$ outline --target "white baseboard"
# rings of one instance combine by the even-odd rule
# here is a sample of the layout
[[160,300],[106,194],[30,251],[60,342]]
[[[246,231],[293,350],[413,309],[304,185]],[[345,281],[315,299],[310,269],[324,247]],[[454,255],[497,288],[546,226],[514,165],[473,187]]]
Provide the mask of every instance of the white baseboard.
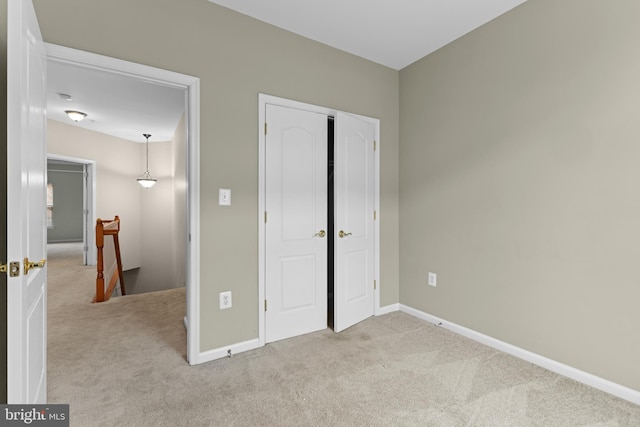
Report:
[[382,307],[379,307],[377,311],[376,312],[376,316],[384,315],[387,314],[401,310],[400,309],[400,303],[395,303],[397,304],[393,304]]
[[400,311],[434,324],[471,339],[549,370],[605,392],[616,396],[636,404],[640,404],[640,392],[591,374],[523,349],[475,331],[418,310],[405,305],[400,304]]
[[246,341],[199,353],[195,361],[189,361],[190,365],[194,365],[222,358],[227,357],[231,354],[232,356],[239,353],[255,349],[264,346],[260,344],[259,339],[255,339]]

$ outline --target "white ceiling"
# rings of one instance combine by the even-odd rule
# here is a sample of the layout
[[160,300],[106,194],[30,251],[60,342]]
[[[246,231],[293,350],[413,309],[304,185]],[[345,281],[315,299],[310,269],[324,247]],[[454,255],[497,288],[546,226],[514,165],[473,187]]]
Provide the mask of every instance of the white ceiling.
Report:
[[403,68],[524,2],[525,0],[337,0],[312,1],[290,0],[209,0],[214,3],[311,39],[398,70]]
[[[100,71],[51,60],[47,63],[47,118],[140,143],[147,141],[141,134],[148,133],[152,135],[149,141],[167,141],[172,139],[179,120],[185,110],[186,95],[184,90],[160,85],[114,73]],[[86,113],[87,117],[82,121],[77,123],[70,120],[64,112],[66,110],[76,110]],[[66,101],[58,95],[61,93],[71,95],[72,101]]]

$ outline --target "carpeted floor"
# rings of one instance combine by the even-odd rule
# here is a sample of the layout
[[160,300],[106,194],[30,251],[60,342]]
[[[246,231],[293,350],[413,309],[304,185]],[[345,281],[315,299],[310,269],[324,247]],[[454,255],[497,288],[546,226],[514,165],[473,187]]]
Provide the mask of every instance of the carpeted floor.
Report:
[[554,426],[640,426],[640,407],[550,372],[399,312],[367,320],[339,334],[328,330],[274,343],[253,351],[192,367],[185,362],[186,336],[182,321],[185,311],[184,289],[121,297],[102,304],[91,304],[96,268],[80,266],[80,257],[52,249],[49,254],[49,403],[70,403],[71,426]]

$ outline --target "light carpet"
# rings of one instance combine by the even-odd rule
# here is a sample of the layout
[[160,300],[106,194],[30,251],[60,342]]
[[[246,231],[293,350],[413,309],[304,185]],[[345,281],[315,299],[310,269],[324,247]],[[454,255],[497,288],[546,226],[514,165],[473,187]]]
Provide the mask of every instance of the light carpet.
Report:
[[49,252],[49,356],[48,397],[50,403],[70,403],[71,426],[588,426],[593,427],[640,426],[640,407],[399,312],[369,319],[339,334],[327,330],[269,344],[262,348],[196,366],[186,364],[186,336],[183,324],[186,291],[179,289],[121,297],[99,304],[91,304],[96,268],[81,266],[79,257]]

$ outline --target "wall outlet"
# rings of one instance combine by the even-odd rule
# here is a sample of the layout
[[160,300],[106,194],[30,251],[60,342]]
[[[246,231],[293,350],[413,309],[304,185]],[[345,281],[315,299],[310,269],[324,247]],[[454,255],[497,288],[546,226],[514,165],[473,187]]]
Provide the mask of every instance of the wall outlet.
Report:
[[219,299],[220,309],[227,309],[232,307],[232,293],[231,291],[227,291],[225,292],[221,292],[219,295]]
[[434,287],[438,286],[437,285],[437,274],[435,273],[429,272],[428,275],[428,285]]

